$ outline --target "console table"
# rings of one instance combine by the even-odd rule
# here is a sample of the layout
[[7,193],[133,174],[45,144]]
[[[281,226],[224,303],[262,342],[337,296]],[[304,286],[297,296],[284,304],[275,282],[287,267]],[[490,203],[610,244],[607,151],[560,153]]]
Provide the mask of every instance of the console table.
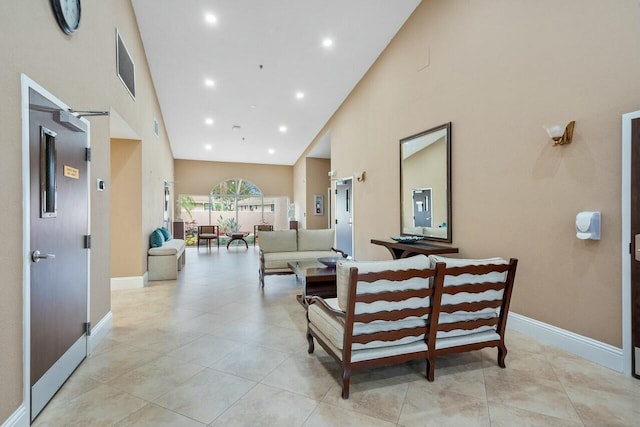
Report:
[[372,239],[370,243],[386,247],[390,252],[393,258],[394,259],[405,258],[419,254],[430,255],[443,254],[458,253],[459,251],[458,247],[443,246],[430,243],[423,241],[419,241],[415,243],[399,243],[392,240],[380,240]]

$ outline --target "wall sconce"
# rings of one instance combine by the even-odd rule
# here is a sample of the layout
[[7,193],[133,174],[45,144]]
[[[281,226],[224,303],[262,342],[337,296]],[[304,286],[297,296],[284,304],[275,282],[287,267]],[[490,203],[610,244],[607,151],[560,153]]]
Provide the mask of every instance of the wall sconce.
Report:
[[543,127],[554,142],[554,146],[559,145],[563,145],[571,143],[575,124],[575,121],[571,121],[565,127],[559,124],[548,126],[543,126]]
[[366,171],[362,171],[362,172],[358,174],[359,173],[354,173],[355,177],[356,175],[356,180],[359,182],[364,182],[366,179]]

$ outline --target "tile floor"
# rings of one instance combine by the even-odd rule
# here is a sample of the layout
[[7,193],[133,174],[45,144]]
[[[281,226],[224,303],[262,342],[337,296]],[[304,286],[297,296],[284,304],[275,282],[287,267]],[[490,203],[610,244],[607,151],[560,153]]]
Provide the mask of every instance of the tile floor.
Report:
[[353,374],[349,401],[340,399],[340,375],[336,364],[319,345],[313,355],[306,354],[305,313],[294,297],[299,290],[293,276],[268,276],[264,292],[258,288],[258,248],[248,248],[187,249],[187,265],[177,281],[154,282],[147,288],[112,292],[113,329],[92,355],[86,359],[35,422],[37,427],[50,426],[314,426],[640,426],[640,382],[559,350],[544,345],[514,331],[508,332],[506,370],[496,366],[496,349],[437,359],[435,383],[428,383],[424,377],[425,363],[419,362]]

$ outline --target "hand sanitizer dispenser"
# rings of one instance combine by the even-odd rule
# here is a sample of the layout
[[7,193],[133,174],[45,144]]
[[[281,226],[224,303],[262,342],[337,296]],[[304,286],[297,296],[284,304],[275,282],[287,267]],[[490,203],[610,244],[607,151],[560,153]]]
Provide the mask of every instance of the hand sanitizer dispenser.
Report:
[[600,212],[588,211],[590,212],[581,212],[577,214],[575,222],[576,228],[576,238],[584,240],[589,239],[596,240],[600,240]]

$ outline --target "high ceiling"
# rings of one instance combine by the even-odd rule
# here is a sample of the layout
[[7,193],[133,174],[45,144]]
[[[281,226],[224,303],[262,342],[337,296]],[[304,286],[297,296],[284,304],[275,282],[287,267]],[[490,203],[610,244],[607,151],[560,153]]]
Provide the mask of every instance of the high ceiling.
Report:
[[[420,0],[166,0],[132,0],[150,68],[175,158],[217,161],[291,165],[295,162],[419,4]],[[329,138],[323,138],[323,142],[312,155],[317,157],[329,157]],[[326,38],[332,41],[332,46],[324,46]]]

